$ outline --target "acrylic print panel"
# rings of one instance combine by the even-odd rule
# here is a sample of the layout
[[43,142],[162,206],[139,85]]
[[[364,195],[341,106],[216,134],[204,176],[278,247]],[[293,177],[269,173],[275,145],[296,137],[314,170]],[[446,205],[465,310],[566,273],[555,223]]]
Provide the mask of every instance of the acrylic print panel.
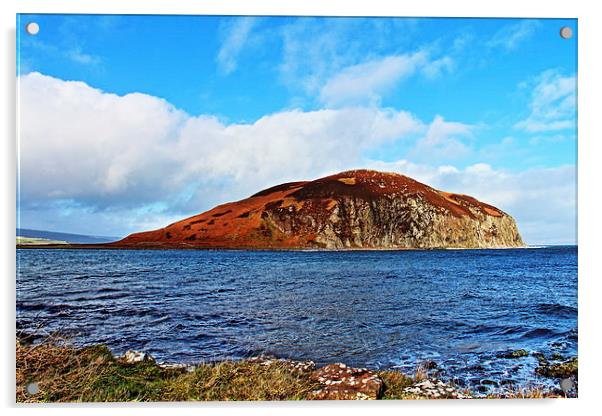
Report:
[[17,400],[23,402],[350,399],[415,399],[577,397],[576,90],[577,20],[571,19],[324,18],[294,17],[19,15],[17,19],[18,144],[17,313]]

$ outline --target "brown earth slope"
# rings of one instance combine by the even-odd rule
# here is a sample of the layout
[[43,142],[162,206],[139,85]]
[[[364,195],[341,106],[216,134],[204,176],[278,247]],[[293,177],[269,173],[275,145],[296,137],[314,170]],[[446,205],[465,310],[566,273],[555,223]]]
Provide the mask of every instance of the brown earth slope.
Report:
[[495,207],[479,201],[470,196],[439,191],[403,175],[367,170],[353,170],[311,181],[286,183],[262,191],[246,199],[218,206],[208,211],[172,224],[161,229],[133,234],[111,245],[117,247],[148,248],[228,248],[291,249],[319,248],[327,249],[480,248],[513,247],[524,246],[514,219]]

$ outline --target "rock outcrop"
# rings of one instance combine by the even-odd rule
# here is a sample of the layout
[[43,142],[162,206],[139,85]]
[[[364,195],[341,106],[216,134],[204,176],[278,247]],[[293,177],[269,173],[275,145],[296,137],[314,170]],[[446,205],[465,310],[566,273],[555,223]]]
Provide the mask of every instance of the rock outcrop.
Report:
[[341,363],[336,363],[325,366],[315,371],[311,376],[312,380],[320,383],[320,388],[311,392],[307,397],[311,400],[376,400],[380,398],[383,388],[383,380],[374,372],[365,368],[353,368]]
[[284,249],[402,249],[425,248],[499,248],[524,246],[516,224],[512,217],[497,208],[466,195],[443,192],[403,175],[367,170],[353,170],[307,182],[286,183],[259,192],[244,200],[221,205],[201,214],[180,221],[158,230],[133,234],[118,242],[109,245],[134,248],[215,248]]

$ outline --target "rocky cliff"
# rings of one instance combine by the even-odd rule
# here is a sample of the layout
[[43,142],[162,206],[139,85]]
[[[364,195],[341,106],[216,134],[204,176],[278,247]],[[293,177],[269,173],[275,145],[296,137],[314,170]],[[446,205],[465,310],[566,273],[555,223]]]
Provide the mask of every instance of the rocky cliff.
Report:
[[157,230],[133,234],[112,245],[123,247],[142,248],[224,248],[295,249],[303,248],[338,249],[468,248],[496,248],[525,246],[512,217],[495,207],[479,201],[470,196],[439,191],[403,175],[367,170],[353,170],[311,181],[286,183],[264,190],[244,200],[221,205],[201,214],[183,220]]

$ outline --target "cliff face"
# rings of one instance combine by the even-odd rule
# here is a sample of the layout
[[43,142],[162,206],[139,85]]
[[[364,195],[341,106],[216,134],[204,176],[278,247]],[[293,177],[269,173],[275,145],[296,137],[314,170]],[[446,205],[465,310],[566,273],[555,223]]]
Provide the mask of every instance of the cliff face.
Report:
[[372,249],[435,248],[491,248],[524,246],[514,219],[500,210],[469,196],[439,191],[403,175],[365,170],[356,170],[341,173],[312,181],[287,183],[264,190],[244,200],[225,204],[193,217],[180,221],[158,230],[133,234],[113,244],[124,247],[239,248],[312,248],[335,249],[355,248]]

